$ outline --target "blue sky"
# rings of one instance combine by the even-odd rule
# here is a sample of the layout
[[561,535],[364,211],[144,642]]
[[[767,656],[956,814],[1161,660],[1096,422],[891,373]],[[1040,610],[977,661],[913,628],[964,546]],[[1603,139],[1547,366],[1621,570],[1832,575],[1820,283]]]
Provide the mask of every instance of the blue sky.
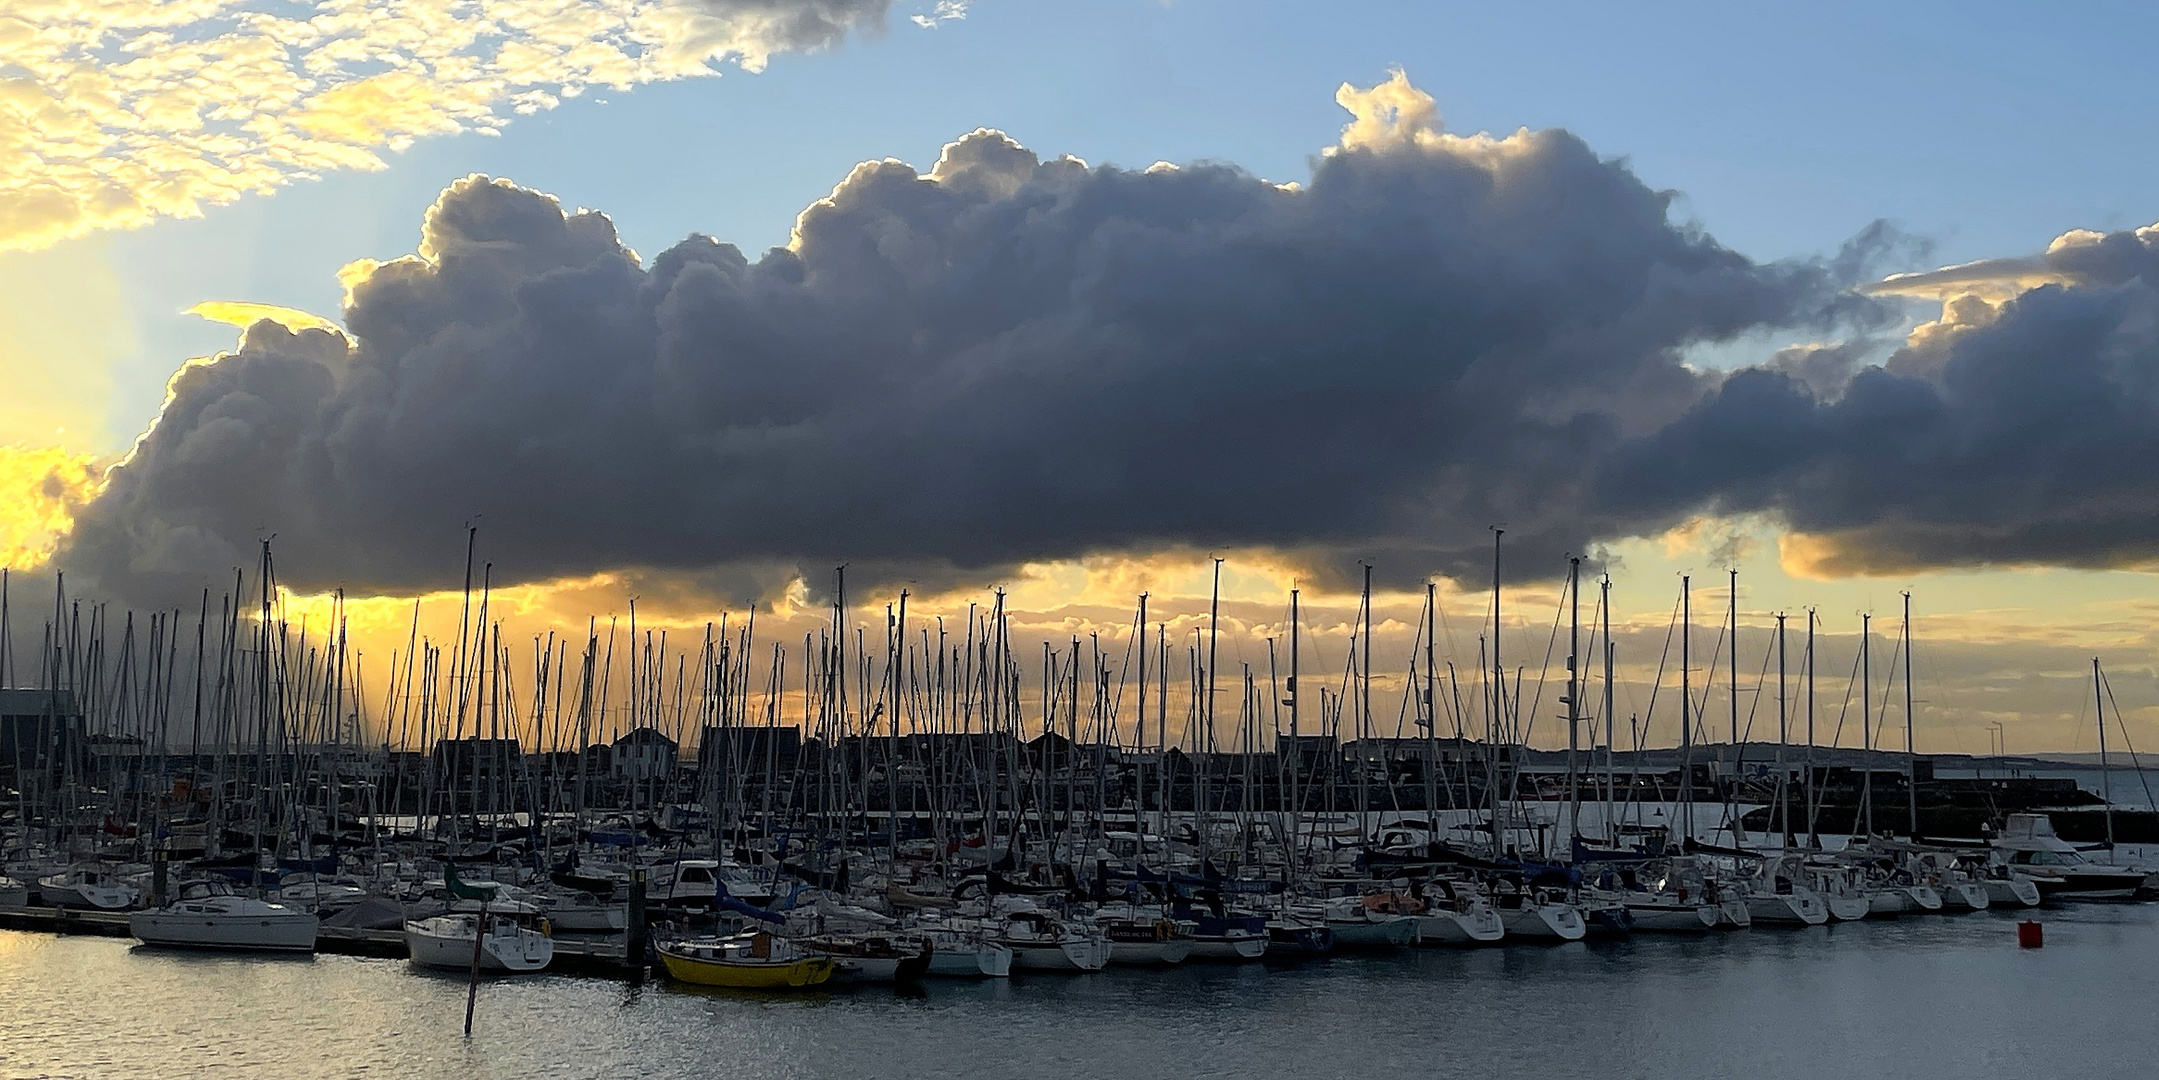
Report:
[[[135,340],[114,367],[105,442],[123,444],[155,410],[164,379],[180,359],[230,346],[231,330],[178,314],[200,299],[248,299],[335,314],[339,264],[410,251],[421,213],[445,182],[472,171],[505,176],[611,214],[629,243],[648,256],[695,230],[756,250],[784,241],[792,217],[861,160],[891,155],[927,167],[943,142],[978,126],[1002,128],[1035,150],[1127,165],[1218,158],[1275,180],[1299,179],[1345,118],[1331,98],[1339,82],[1373,83],[1397,64],[1437,100],[1452,131],[1568,127],[1605,155],[1625,158],[1648,183],[1683,193],[1677,209],[1738,250],[1762,259],[1821,254],[1879,216],[1934,240],[1940,263],[2036,250],[2067,228],[2127,228],[2159,218],[2148,45],[2159,17],[2141,5],[1819,4],[1778,12],[1751,5],[1337,3],[1321,6],[1203,0],[1101,0],[1083,4],[982,0],[962,20],[926,30],[904,23],[819,54],[776,56],[766,72],[591,92],[550,112],[515,119],[500,137],[425,138],[378,173],[342,172],[180,221],[63,243],[102,251],[117,275]],[[11,257],[59,263],[70,251]]]

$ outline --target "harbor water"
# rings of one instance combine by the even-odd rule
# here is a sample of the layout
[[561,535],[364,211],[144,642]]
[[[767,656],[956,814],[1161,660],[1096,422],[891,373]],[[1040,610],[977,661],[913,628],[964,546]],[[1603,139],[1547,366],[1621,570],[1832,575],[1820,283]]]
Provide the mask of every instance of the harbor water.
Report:
[[[774,995],[552,975],[488,980],[480,988],[474,1037],[463,1038],[464,979],[421,972],[403,961],[324,955],[294,960],[155,952],[122,939],[0,931],[0,1077],[163,1078],[183,1077],[652,1078],[1068,1077],[1496,1077],[1701,1078],[2152,1077],[2159,1060],[2148,1034],[2159,955],[2159,905],[2083,905],[2030,913],[1989,912],[1678,938],[1638,935],[1626,941],[1341,957],[1291,968],[1258,965],[1141,970]],[[2014,923],[2026,916],[2045,920],[2045,948],[2018,949]]]

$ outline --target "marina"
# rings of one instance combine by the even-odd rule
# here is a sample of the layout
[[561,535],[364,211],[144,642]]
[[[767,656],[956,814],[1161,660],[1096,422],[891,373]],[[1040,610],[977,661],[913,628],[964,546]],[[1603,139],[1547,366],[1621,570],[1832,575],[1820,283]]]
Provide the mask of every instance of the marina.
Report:
[[548,975],[491,979],[481,990],[473,1040],[458,1036],[466,986],[460,976],[427,974],[398,959],[215,957],[135,947],[120,939],[0,932],[0,1035],[10,1075],[169,1077],[223,1075],[311,1078],[387,1073],[416,1080],[539,1076],[911,1077],[963,1067],[982,1077],[1339,1075],[1343,1065],[1439,1078],[1489,1076],[1496,1059],[1518,1075],[1550,1075],[1588,1067],[1609,1077],[1772,1075],[1807,1080],[2055,1074],[2069,1060],[2081,1076],[2146,1076],[2149,1043],[2119,1037],[2148,1023],[2149,973],[2159,962],[2159,905],[2083,905],[2046,913],[2046,948],[2017,949],[2014,914],[1844,923],[1805,933],[1657,936],[1546,947],[1345,955],[1309,965],[1112,968],[1099,974],[827,988],[779,994]]
[[2159,1078],[2159,591],[2159,315],[2159,250],[2142,129],[2159,7],[1698,6],[983,0],[42,0],[0,12],[0,1080],[1065,1080],[1954,1080]]

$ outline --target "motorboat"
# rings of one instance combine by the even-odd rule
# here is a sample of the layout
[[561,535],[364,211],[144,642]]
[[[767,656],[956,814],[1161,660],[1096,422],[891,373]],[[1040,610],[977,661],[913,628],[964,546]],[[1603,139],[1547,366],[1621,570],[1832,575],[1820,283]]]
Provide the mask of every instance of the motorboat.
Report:
[[38,878],[39,891],[45,905],[62,908],[124,910],[135,906],[142,892],[138,887],[101,868],[80,865],[62,873]]
[[2008,873],[2030,878],[2044,900],[2132,900],[2146,886],[2149,874],[2144,870],[2092,862],[2084,853],[2057,836],[2050,818],[2043,814],[2009,814],[2001,833],[1990,844]]
[[183,884],[173,902],[156,909],[134,912],[129,919],[130,932],[147,945],[197,948],[309,952],[315,948],[319,924],[317,916],[280,904],[234,894],[223,882],[206,881]]
[[[431,967],[464,970],[474,964],[476,935],[478,939],[478,960],[481,971],[500,973],[529,973],[545,969],[553,959],[554,941],[545,931],[526,925],[514,916],[489,912],[453,912],[403,924],[410,958],[416,964]],[[480,933],[484,918],[486,932]]]
[[11,876],[0,875],[0,906],[20,907],[28,905],[30,889],[26,883]]
[[788,990],[815,987],[828,982],[839,968],[833,957],[807,950],[765,931],[755,931],[707,939],[665,943],[656,948],[663,968],[672,979],[695,985],[744,989]]

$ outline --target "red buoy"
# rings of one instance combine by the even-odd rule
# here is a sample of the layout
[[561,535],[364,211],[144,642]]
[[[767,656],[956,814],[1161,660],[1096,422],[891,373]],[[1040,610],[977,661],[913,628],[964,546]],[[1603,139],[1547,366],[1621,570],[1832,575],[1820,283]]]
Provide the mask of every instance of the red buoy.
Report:
[[2043,928],[2040,922],[2033,920],[2024,920],[2017,924],[2018,945],[2024,948],[2043,948]]

